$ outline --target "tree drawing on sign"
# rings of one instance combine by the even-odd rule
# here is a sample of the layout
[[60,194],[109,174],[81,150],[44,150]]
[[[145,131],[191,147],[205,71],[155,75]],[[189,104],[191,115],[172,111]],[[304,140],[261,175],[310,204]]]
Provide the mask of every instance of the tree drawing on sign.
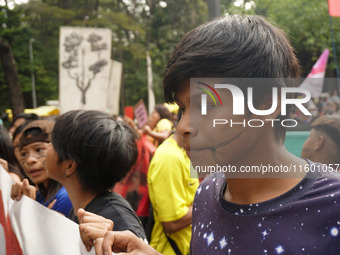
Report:
[[[95,78],[98,73],[101,72],[104,66],[107,65],[107,61],[101,58],[100,54],[102,50],[106,50],[108,48],[106,43],[101,43],[102,38],[99,34],[91,33],[88,37],[87,42],[90,43],[90,47],[91,51],[90,53],[86,51],[82,44],[84,44],[83,38],[81,34],[74,32],[65,37],[64,45],[65,51],[68,55],[68,59],[62,63],[63,68],[67,69],[67,73],[71,79],[75,80],[77,86],[81,92],[81,100],[82,104],[86,105],[86,93],[91,85],[91,83]],[[95,62],[88,66],[85,62],[85,57],[86,53],[95,55],[90,59],[95,59]]]

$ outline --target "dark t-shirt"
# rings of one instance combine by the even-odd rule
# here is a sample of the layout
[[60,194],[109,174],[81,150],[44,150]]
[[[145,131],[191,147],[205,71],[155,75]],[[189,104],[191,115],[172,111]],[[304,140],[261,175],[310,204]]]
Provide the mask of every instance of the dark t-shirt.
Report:
[[196,193],[193,208],[191,254],[230,254],[234,255],[257,254],[290,254],[331,255],[340,254],[340,181],[337,174],[307,174],[305,178],[291,190],[278,197],[262,203],[246,205],[235,204],[225,200],[223,196],[227,184],[223,173],[216,173],[202,182]]
[[[99,215],[105,218],[110,219],[114,222],[114,231],[120,231],[129,230],[139,237],[146,240],[146,236],[144,230],[140,221],[128,203],[123,197],[116,193],[106,192],[99,195],[92,200],[85,208],[86,211]],[[70,213],[69,218],[78,224],[79,224],[77,216],[74,215],[74,209]]]

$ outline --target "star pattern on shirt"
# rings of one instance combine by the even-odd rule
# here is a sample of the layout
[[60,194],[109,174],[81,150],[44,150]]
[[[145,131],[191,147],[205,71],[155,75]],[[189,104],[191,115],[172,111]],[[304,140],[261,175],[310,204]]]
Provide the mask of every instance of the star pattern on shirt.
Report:
[[[200,206],[196,213],[198,220],[194,223],[193,228],[196,238],[196,247],[195,252],[199,251],[203,254],[249,254],[247,253],[237,253],[241,251],[259,251],[255,254],[261,254],[266,255],[272,254],[283,255],[292,253],[290,245],[293,240],[291,236],[292,231],[301,233],[301,235],[307,231],[313,231],[314,221],[306,220],[306,213],[324,217],[319,215],[329,214],[334,217],[325,222],[323,230],[320,227],[319,236],[323,241],[332,242],[338,242],[340,239],[340,221],[338,217],[335,217],[333,212],[340,208],[340,196],[336,193],[328,193],[324,200],[333,207],[319,207],[315,206],[313,201],[307,200],[308,202],[289,215],[289,228],[283,223],[285,219],[281,211],[293,209],[292,204],[281,203],[277,203],[270,207],[261,203],[230,207],[230,217],[231,221],[225,223],[229,228],[221,228],[222,217],[225,217],[225,212],[221,210],[221,191],[216,185],[225,186],[225,180],[222,178],[213,179],[204,183],[197,189],[196,198]],[[234,237],[240,233],[246,235],[251,232],[257,240],[258,246],[255,248],[242,245],[241,241]],[[300,246],[294,247],[294,251],[306,254],[312,249],[320,251],[317,243],[311,245],[303,239],[298,239]],[[312,192],[314,190],[307,185],[304,188],[302,185],[295,188],[297,190],[306,189],[307,186]],[[252,215],[255,221],[248,221],[244,215]],[[267,210],[269,216],[263,216],[262,211]],[[303,204],[298,200],[293,200],[289,203],[298,203]],[[245,219],[243,224],[238,224],[241,219]],[[235,234],[229,230],[236,230]],[[340,191],[340,184],[337,185]],[[274,209],[276,213],[271,213]],[[340,245],[336,246],[340,249]]]
[[284,249],[282,245],[280,245],[276,247],[275,250],[277,254],[282,254],[284,251]]
[[225,248],[225,247],[227,244],[227,239],[226,241],[225,237],[224,237],[219,241],[221,250],[224,248]]
[[212,231],[207,238],[207,242],[208,246],[214,241],[214,236]]

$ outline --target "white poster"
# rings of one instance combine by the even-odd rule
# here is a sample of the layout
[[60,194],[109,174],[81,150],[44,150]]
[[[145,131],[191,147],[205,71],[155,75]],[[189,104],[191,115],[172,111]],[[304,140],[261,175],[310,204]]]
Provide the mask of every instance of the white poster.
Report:
[[122,77],[122,63],[112,60],[111,61],[111,69],[109,79],[109,93],[107,94],[108,110],[111,114],[119,115],[120,94],[121,83]]
[[[110,73],[112,68],[111,63],[111,48],[112,38],[110,29],[98,28],[60,27],[60,32],[59,51],[60,49],[59,62],[59,97],[61,113],[76,109],[92,109],[101,110],[113,114],[110,100],[113,100],[115,91],[111,89],[113,78],[110,82]],[[121,79],[120,75],[118,78]]]
[[94,249],[89,252],[87,252],[81,240],[79,232],[78,225],[64,216],[54,211],[43,206],[37,202],[25,196],[19,201],[14,201],[10,198],[11,186],[13,181],[6,171],[0,166],[0,255],[47,255],[65,255],[94,254]]

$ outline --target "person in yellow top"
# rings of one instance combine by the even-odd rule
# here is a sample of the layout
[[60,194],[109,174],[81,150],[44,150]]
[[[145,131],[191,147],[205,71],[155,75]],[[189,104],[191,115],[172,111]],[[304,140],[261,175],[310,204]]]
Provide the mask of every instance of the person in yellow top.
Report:
[[[155,222],[152,232],[150,245],[159,252],[165,255],[180,254],[188,254],[189,250],[191,234],[192,205],[196,190],[199,184],[199,180],[194,176],[190,176],[190,161],[184,150],[180,146],[181,136],[175,132],[172,136],[165,140],[157,149],[154,156],[151,161],[147,177],[148,183],[150,200],[153,207]],[[179,251],[175,252],[174,243]]]
[[166,139],[168,138],[171,133],[173,129],[172,115],[168,109],[163,105],[158,103],[155,107],[154,111],[152,113],[149,118],[148,124],[143,127],[143,133],[147,135],[151,138],[153,143],[156,147]]

